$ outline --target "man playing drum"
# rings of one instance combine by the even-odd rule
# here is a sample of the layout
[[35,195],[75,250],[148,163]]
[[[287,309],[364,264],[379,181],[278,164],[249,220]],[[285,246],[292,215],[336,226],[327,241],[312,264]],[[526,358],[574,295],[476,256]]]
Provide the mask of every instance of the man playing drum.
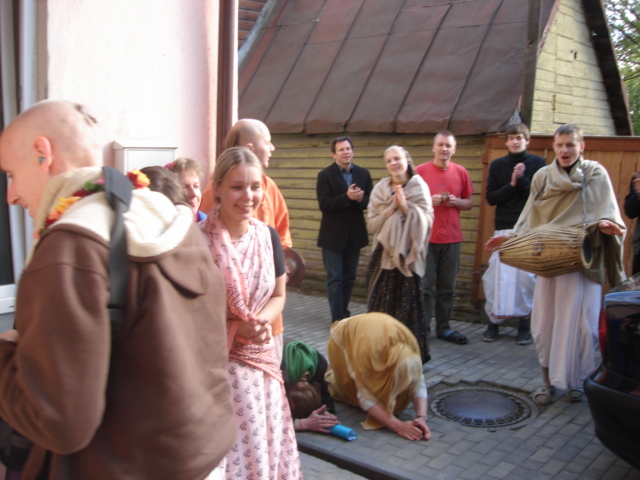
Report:
[[[558,275],[552,278],[538,277],[534,293],[531,329],[542,371],[543,383],[531,395],[538,405],[549,405],[556,387],[566,390],[570,402],[578,402],[583,398],[582,381],[596,368],[595,353],[598,337],[597,328],[606,266],[609,284],[616,285],[625,278],[622,262],[622,242],[625,228],[608,174],[601,164],[581,157],[585,147],[582,130],[576,125],[567,124],[560,127],[555,132],[553,146],[556,157],[551,164],[539,170],[533,179],[529,198],[517,225],[524,223],[518,233],[523,234],[540,225],[550,224],[561,227],[573,227],[586,223],[593,248],[593,261],[590,268],[572,273]],[[485,249],[495,252],[508,236],[494,236],[485,245]]]

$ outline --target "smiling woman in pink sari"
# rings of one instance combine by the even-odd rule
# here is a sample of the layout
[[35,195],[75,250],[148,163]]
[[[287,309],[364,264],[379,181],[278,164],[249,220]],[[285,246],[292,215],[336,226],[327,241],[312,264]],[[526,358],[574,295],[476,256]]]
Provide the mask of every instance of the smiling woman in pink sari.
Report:
[[224,152],[217,160],[213,178],[214,207],[209,216],[200,226],[212,252],[214,260],[224,277],[226,286],[229,371],[232,387],[232,399],[236,420],[236,442],[212,476],[223,474],[225,478],[281,478],[296,479],[301,477],[298,453],[293,423],[271,334],[271,323],[281,314],[285,300],[285,270],[282,249],[276,230],[251,217],[263,198],[261,183],[262,169],[257,157],[246,147],[235,147]]

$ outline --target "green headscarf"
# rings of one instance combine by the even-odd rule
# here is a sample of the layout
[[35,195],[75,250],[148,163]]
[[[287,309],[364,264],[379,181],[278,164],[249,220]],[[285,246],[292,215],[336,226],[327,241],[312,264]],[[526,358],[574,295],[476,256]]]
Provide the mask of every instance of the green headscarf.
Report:
[[302,341],[294,341],[287,344],[284,351],[285,366],[289,380],[289,385],[295,385],[307,371],[312,378],[315,375],[318,364],[318,356],[316,350]]

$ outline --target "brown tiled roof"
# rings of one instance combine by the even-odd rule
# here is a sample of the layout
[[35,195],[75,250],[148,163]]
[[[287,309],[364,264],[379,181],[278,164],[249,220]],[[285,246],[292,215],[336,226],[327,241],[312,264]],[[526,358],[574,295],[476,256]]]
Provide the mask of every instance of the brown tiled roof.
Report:
[[[517,109],[521,96],[528,8],[526,0],[277,0],[257,39],[241,65],[239,79],[239,116],[263,119],[274,133],[324,133],[349,132],[427,133],[449,128],[461,135],[499,131],[507,123]],[[558,0],[541,0],[541,31],[545,28]]]

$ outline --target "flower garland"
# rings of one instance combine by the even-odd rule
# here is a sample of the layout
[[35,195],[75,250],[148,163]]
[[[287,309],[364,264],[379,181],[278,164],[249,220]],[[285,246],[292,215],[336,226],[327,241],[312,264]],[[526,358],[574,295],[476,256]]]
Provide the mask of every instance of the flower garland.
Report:
[[[85,183],[81,189],[75,192],[69,197],[61,197],[56,205],[52,208],[45,221],[44,227],[39,231],[38,238],[43,234],[45,230],[51,227],[54,223],[58,221],[67,210],[78,201],[86,197],[98,192],[104,191],[104,177],[101,177],[94,181],[89,181]],[[147,175],[135,169],[126,174],[132,185],[132,189],[140,189],[148,187],[150,183]]]

